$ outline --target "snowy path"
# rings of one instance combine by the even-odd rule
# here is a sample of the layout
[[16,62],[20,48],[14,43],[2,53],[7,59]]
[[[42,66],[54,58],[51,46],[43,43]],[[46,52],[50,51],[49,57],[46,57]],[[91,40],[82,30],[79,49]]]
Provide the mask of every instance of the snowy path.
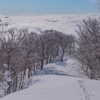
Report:
[[[74,77],[73,76],[77,76],[79,75],[81,77],[83,75],[85,77],[83,73],[80,74],[78,73],[80,70],[77,65],[76,61],[75,61],[71,59],[66,62],[60,63],[49,64],[45,66],[44,67],[43,71],[41,71],[41,74],[37,76],[33,76],[29,81],[28,83],[30,83],[28,88],[24,90],[13,93],[3,98],[0,98],[0,100],[100,100],[100,81],[97,81],[83,78]],[[72,71],[70,70],[73,69]],[[71,76],[69,75],[73,75]]]
[[[3,98],[0,98],[0,100],[100,100],[100,81],[97,81],[86,79],[83,78],[88,78],[84,75],[85,73],[81,70],[80,65],[80,64],[72,59],[70,59],[66,62],[61,63],[59,62],[55,63],[46,65],[40,75],[41,76],[33,76],[33,78],[29,80],[29,88],[24,90],[13,93]],[[29,28],[30,33],[32,31],[39,33],[42,31],[49,29],[53,29],[59,31],[70,34],[74,34],[76,37],[75,29],[76,31],[77,27],[76,25],[82,21],[83,19],[87,19],[89,16],[95,18],[96,18],[100,15],[98,14],[83,14],[75,15],[77,14],[73,14],[69,15],[30,15],[14,16],[10,16],[10,17],[5,19],[5,17],[4,16],[0,16],[0,18],[2,21],[0,24],[4,23],[5,22],[10,24],[8,27],[8,29],[12,27],[25,28]],[[77,78],[77,77],[81,77],[82,78]]]
[[[33,77],[33,81],[31,86],[27,89],[14,93],[11,94],[5,97],[0,99],[1,100],[100,100],[100,82],[96,81],[89,80],[81,78],[72,77],[66,76],[50,75],[42,75],[44,76],[39,76]],[[94,86],[96,87],[94,88],[99,88],[98,90],[94,90],[93,87]],[[90,83],[94,82],[93,83],[93,84]],[[91,87],[88,87],[89,86]]]
[[44,66],[44,67],[40,74],[43,75],[58,75],[69,76],[76,77],[87,78],[87,77],[83,71],[80,66],[81,66],[78,62],[73,59],[68,59],[67,61],[63,62],[50,63],[50,64]]
[[93,95],[87,86],[84,80],[80,79],[82,80],[77,80],[78,84],[79,84],[79,88],[78,88],[80,95],[80,100],[94,100],[92,99]]
[[73,80],[75,78],[71,78],[64,76],[48,75],[44,75],[44,76],[33,77],[33,84],[34,85],[30,86],[30,88],[17,92],[13,94],[8,95],[8,96],[1,99],[0,100],[28,100],[26,99],[30,100],[34,99],[32,100],[66,100],[68,97],[68,100],[75,100],[76,97],[76,100],[79,100],[79,95],[77,91],[77,85],[76,87],[77,81]]

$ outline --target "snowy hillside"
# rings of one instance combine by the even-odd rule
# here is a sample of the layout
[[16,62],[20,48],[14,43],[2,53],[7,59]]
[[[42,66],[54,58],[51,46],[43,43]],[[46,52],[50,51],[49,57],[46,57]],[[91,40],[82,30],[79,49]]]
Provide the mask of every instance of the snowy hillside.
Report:
[[[92,80],[88,79],[85,72],[83,72],[83,71],[80,66],[81,66],[79,62],[75,61],[75,59],[67,57],[69,58],[64,61],[65,62],[57,62],[48,64],[43,66],[43,68],[39,74],[38,76],[37,73],[27,81],[25,81],[25,85],[29,87],[28,88],[14,93],[10,92],[11,94],[6,96],[2,98],[0,98],[0,100],[99,100],[100,98],[100,81]],[[2,26],[7,26],[4,28],[10,29],[8,28],[16,27],[19,29],[24,28],[28,28],[30,33],[31,31],[35,32],[40,33],[40,32],[48,29],[52,29],[69,34],[73,34],[76,36],[75,30],[77,29],[77,24],[81,23],[83,19],[86,19],[90,17],[94,18],[98,18],[99,16],[99,14],[70,14],[66,15],[29,15],[9,16],[0,16],[0,25],[2,29]],[[4,92],[0,87],[0,95],[4,95],[2,93]],[[49,38],[51,36],[50,34]],[[63,44],[65,42],[64,40]],[[18,64],[17,62],[16,65]]]
[[[76,61],[72,59],[70,59],[66,61],[61,63],[57,62],[58,63],[49,64],[44,67],[43,72],[42,70],[39,76],[34,76],[30,79],[28,83],[30,83],[29,86],[30,87],[26,89],[15,93],[13,93],[5,97],[0,99],[1,100],[68,100],[99,100],[100,98],[100,94],[99,96],[100,90],[100,81],[91,80],[87,78],[86,77],[82,71],[79,66],[79,63]],[[86,78],[77,78],[79,77],[84,77]]]
[[38,33],[45,30],[49,29],[53,29],[59,31],[69,34],[73,34],[76,35],[75,32],[75,31],[77,28],[77,23],[78,25],[81,21],[82,22],[83,19],[86,19],[90,17],[94,18],[98,18],[99,16],[99,14],[70,14],[66,15],[27,15],[11,16],[7,17],[9,16],[4,17],[6,16],[0,16],[0,20],[1,20],[0,24],[4,23],[7,24],[9,23],[9,26],[7,27],[12,27],[25,28],[29,28],[29,31],[33,31]]

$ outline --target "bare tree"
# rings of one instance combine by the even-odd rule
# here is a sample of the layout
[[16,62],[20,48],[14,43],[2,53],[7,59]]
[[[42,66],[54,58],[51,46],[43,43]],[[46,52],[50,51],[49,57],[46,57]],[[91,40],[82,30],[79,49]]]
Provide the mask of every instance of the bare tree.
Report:
[[[49,40],[51,40],[52,43],[54,41],[53,45],[54,43],[55,45],[53,46],[58,46],[57,50],[56,49],[56,53],[58,51],[60,54],[60,58],[60,59],[62,62],[65,55],[65,53],[66,53],[70,54],[72,50],[74,51],[75,46],[74,48],[75,44],[75,37],[72,35],[65,34],[61,32],[54,30],[47,30],[43,32],[46,34],[44,35],[49,35],[45,38],[49,37],[48,41]],[[55,56],[58,56],[59,54],[57,55]]]
[[[55,30],[47,30],[38,35],[36,35],[38,34],[33,32],[29,33],[28,30],[29,29],[22,29],[12,28],[7,30],[6,28],[2,28],[0,32],[0,71],[5,74],[1,74],[4,76],[0,76],[0,80],[7,83],[9,86],[6,92],[6,94],[17,91],[23,89],[27,87],[26,81],[34,74],[33,70],[38,69],[38,67],[40,72],[43,68],[44,64],[46,64],[57,61],[63,61],[63,60],[65,53],[70,53],[74,46],[73,44],[75,43],[74,38],[75,37],[71,35],[67,35],[61,32],[59,32]],[[60,54],[60,49],[62,52],[61,57]]]
[[32,69],[33,71],[32,67],[34,64],[35,57],[36,49],[35,51],[36,45],[36,40],[38,35],[37,34],[37,33],[32,32],[30,33],[25,34],[24,38],[22,42],[22,46],[23,56],[25,58],[23,58],[25,65],[25,71],[27,68],[29,72],[28,73],[28,74],[29,79],[32,73]]
[[[46,64],[50,62],[58,61],[59,57],[61,62],[62,61],[63,61],[64,56],[66,52],[70,52],[73,47],[74,49],[74,45],[72,44],[75,44],[74,37],[73,35],[67,35],[61,32],[59,32],[55,30],[47,30],[43,32],[38,36],[37,43],[37,48],[38,60],[40,61],[41,71],[43,68],[43,64]],[[59,55],[61,49],[62,53]]]
[[82,67],[86,72],[89,78],[93,79],[97,79],[100,78],[100,23],[99,19],[90,19],[90,18],[87,20],[83,20],[83,23],[82,24],[78,26],[78,30],[77,33],[79,34],[79,38],[77,44],[78,42],[78,46],[76,58],[79,60],[80,63],[81,61]]
[[6,80],[9,86],[8,91],[7,89],[8,95],[12,90],[13,85],[11,84],[15,84],[13,80],[15,79],[16,80],[16,84],[17,84],[17,80],[18,70],[21,69],[21,66],[18,66],[19,62],[20,62],[17,57],[19,48],[20,46],[21,41],[23,40],[24,34],[23,34],[25,30],[19,30],[16,28],[12,28],[10,29],[5,31],[1,31],[0,38],[0,54],[2,63],[1,63],[4,68],[6,65],[5,73],[8,71],[10,74],[6,76],[5,82]]

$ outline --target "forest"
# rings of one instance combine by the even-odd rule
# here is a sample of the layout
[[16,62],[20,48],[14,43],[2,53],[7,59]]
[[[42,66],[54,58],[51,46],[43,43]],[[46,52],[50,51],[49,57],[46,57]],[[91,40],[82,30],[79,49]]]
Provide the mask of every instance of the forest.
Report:
[[40,33],[42,34],[33,33],[35,32],[28,33],[28,29],[22,29],[12,28],[8,30],[4,30],[4,28],[2,28],[0,32],[0,80],[2,83],[5,90],[5,95],[16,91],[21,90],[27,87],[27,83],[26,85],[27,80],[37,72],[38,74],[43,68],[44,64],[52,63],[54,62],[61,61],[61,63],[64,59],[65,54],[69,55],[73,53],[74,53],[75,43],[75,37],[72,35],[67,35],[61,32],[59,32],[55,30],[47,30],[43,32]]

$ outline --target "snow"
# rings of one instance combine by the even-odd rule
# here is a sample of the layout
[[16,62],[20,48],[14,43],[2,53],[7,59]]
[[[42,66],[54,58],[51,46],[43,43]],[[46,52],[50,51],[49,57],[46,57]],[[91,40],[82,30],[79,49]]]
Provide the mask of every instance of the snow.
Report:
[[2,85],[2,87],[4,90],[9,88],[9,85],[5,82],[3,82]]
[[[1,100],[33,100],[31,99],[38,100],[67,100],[65,99],[72,100],[99,100],[100,98],[100,94],[99,96],[100,90],[100,82],[96,81],[88,80],[82,78],[78,78],[65,76],[47,75],[43,75],[45,76],[40,76],[36,78],[38,79],[33,80],[33,84],[30,88],[14,93],[11,94],[5,97],[0,99]],[[94,86],[95,84],[95,88]]]
[[6,76],[10,75],[10,71],[6,70],[4,74]]
[[[47,65],[46,64],[40,74],[32,77],[27,81],[28,88],[21,91],[16,92],[6,96],[2,98],[0,98],[0,100],[100,100],[100,81],[92,80],[88,79],[84,72],[82,70],[80,66],[81,66],[78,62],[71,58],[72,59],[66,59],[68,60],[61,63],[62,62],[51,63]],[[99,16],[99,14],[69,14],[67,15],[28,15],[12,16],[8,16],[8,18],[3,17],[5,16],[0,15],[0,20],[2,20],[0,23],[0,25],[4,23],[9,23],[9,25],[5,27],[9,28],[8,29],[12,27],[23,28],[29,28],[30,33],[32,31],[39,33],[42,31],[49,29],[53,29],[59,31],[70,34],[74,34],[76,36],[75,30],[77,29],[77,24],[81,23],[83,19],[86,19],[90,17],[94,18],[98,18]],[[5,76],[9,75],[9,72],[7,72],[6,71]],[[0,89],[0,93],[2,93],[3,90]],[[8,88],[7,85],[8,84],[3,85]]]
[[54,75],[58,75],[71,76],[78,77],[87,78],[87,76],[86,76],[84,71],[83,73],[83,71],[80,66],[81,66],[80,63],[79,63],[73,59],[69,58],[71,59],[68,59],[68,60],[61,63],[62,62],[57,62],[49,64],[44,66],[44,68],[41,72],[40,75],[51,75],[49,74]]
[[7,82],[11,82],[12,78],[11,80],[10,73],[10,71],[6,70],[4,73],[4,78]]
[[31,99],[38,100],[72,100],[99,100],[100,98],[100,81],[92,80],[91,80],[86,77],[84,72],[80,69],[79,64],[78,62],[71,58],[71,59],[66,60],[68,61],[52,63],[44,66],[44,68],[41,72],[40,75],[35,76],[31,77],[32,78],[28,81],[28,85],[30,82],[29,88],[25,89],[21,91],[16,92],[2,98],[0,100],[33,100]]
[[9,66],[7,64],[3,64],[3,66],[7,68]]

